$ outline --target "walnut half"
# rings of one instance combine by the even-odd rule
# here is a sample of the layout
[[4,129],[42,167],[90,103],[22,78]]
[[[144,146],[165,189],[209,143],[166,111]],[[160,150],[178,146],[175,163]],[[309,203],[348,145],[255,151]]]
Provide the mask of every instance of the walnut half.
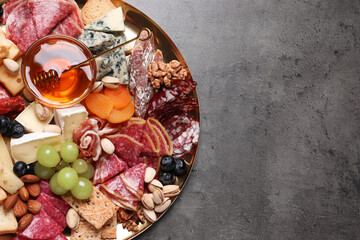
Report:
[[148,78],[150,82],[154,89],[158,89],[163,85],[166,87],[170,87],[172,78],[173,79],[180,79],[184,80],[186,78],[187,74],[187,70],[183,68],[183,67],[180,62],[176,60],[173,60],[169,63],[165,63],[162,61],[157,62],[153,61],[150,65],[148,71]]

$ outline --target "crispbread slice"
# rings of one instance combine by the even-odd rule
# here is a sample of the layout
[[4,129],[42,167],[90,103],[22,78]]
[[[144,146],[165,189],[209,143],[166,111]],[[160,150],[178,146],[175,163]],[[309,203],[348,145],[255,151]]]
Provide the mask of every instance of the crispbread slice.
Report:
[[94,22],[100,19],[106,15],[106,13],[110,12],[112,10],[116,9],[115,5],[110,1],[112,0],[88,0],[84,6],[81,11],[82,18],[84,22],[85,25],[90,24],[88,23]]
[[71,231],[70,240],[100,240],[101,238],[101,228],[100,230],[96,229],[93,225],[88,222],[83,218],[80,218],[79,227],[74,230]]
[[105,224],[102,229],[101,236],[102,239],[116,239],[117,237],[117,231],[116,233],[117,225],[117,219],[116,212],[113,217],[108,220]]
[[99,229],[115,214],[119,207],[114,204],[101,192],[95,187],[93,187],[93,194],[89,199],[85,200],[79,200],[74,198],[71,194],[67,194],[61,197],[73,208],[86,220],[90,223],[97,229]]
[[1,206],[0,204],[0,235],[5,234],[12,233],[16,233],[18,228],[18,223],[15,217],[12,209],[8,211],[5,211],[2,204]]

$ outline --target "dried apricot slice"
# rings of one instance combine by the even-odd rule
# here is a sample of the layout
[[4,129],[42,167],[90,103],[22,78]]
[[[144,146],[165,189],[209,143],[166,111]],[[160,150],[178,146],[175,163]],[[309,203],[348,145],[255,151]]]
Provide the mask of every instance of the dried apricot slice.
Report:
[[110,114],[113,109],[113,102],[110,98],[103,94],[99,93],[92,93],[86,98],[85,102],[87,107],[89,111],[99,117],[104,119],[108,118]]
[[111,98],[114,104],[114,108],[117,109],[121,109],[127,106],[129,103],[131,99],[129,91],[125,85],[121,85],[115,89],[107,88],[104,90],[104,94],[110,98]]
[[133,102],[131,100],[128,105],[125,107],[121,109],[116,109],[114,108],[111,112],[107,120],[112,123],[120,123],[129,120],[133,115],[135,111],[135,106]]

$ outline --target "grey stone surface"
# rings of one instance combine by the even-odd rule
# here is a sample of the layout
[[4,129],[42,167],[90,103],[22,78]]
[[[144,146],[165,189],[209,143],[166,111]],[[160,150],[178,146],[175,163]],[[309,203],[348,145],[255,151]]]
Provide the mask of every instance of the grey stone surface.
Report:
[[201,137],[197,158],[193,172],[183,192],[175,204],[162,219],[137,239],[360,239],[359,197],[360,183],[359,173],[360,155],[360,2],[353,0],[190,0],[131,0],[130,2],[157,22],[175,42],[186,60],[197,83],[201,109]]

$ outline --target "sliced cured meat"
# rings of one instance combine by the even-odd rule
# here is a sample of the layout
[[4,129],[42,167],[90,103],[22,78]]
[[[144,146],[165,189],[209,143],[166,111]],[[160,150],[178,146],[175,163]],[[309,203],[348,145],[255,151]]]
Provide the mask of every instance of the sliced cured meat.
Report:
[[139,69],[142,64],[143,58],[143,52],[144,50],[142,45],[136,44],[135,44],[130,60],[130,75],[129,90],[132,95],[135,95],[135,91],[137,78]]
[[24,1],[16,6],[8,17],[6,21],[6,29],[7,37],[11,40],[24,52],[27,50],[30,45],[38,39],[36,33],[30,10],[29,10],[27,1]]
[[[147,117],[155,115],[155,111],[159,108],[164,108],[163,104],[164,105],[177,99],[181,98],[185,98],[191,92],[196,88],[196,82],[190,79],[181,80],[176,79],[172,80],[172,85],[168,88],[163,88],[153,96],[149,103],[147,111],[146,116]],[[163,110],[159,109],[160,113]]]
[[173,148],[172,146],[172,142],[166,131],[162,125],[157,120],[150,118],[147,121],[143,131],[143,136],[141,142],[144,146],[143,150],[142,151],[146,153],[156,155],[154,156],[163,155],[172,155]]
[[10,96],[6,91],[0,83],[0,100],[6,99],[10,98]]
[[10,115],[8,114],[13,115],[19,113],[25,109],[25,104],[23,98],[20,96],[16,96],[18,97],[14,97],[6,99],[2,99],[0,103],[0,115],[6,115],[4,114]]
[[131,119],[127,121],[123,131],[121,133],[128,136],[132,137],[134,140],[139,141],[140,141],[143,134],[142,133],[144,127],[146,122],[144,119],[138,118],[131,118]]
[[188,114],[184,114],[182,115],[176,115],[169,119],[164,122],[164,126],[169,135],[172,140],[173,146],[173,156],[181,156],[191,151],[193,147],[197,144],[199,139],[200,127],[199,122],[195,118]]
[[100,143],[100,137],[95,131],[91,130],[90,130],[86,132],[85,132],[83,136],[81,136],[79,145],[80,151],[80,156],[81,156],[92,161],[96,161],[98,160],[100,156],[102,151]]
[[127,168],[127,164],[122,160],[118,158],[115,154],[110,154],[112,155],[107,155],[100,158],[98,162],[96,164],[96,168],[94,176],[93,182],[94,186],[96,184],[102,183],[106,181],[125,170]]
[[43,197],[47,199],[51,204],[57,208],[58,208],[65,216],[70,207],[64,200],[57,196],[52,193],[49,186],[49,182],[44,180],[40,180],[39,185],[41,190],[41,194],[45,195]]
[[68,16],[59,23],[56,26],[52,31],[51,34],[59,34],[72,36],[74,37],[81,34],[84,26],[83,22],[79,14],[80,9],[76,8],[75,10],[71,12]]
[[22,237],[30,239],[37,239],[41,240],[46,239],[50,239],[59,235],[60,235],[63,230],[62,227],[57,224],[52,218],[48,216],[44,210],[41,210],[38,214],[34,215],[33,219],[29,226],[24,229],[17,234],[21,237]]
[[[62,234],[62,233],[52,238],[46,240],[67,240],[67,239],[64,234]],[[12,239],[15,240],[30,240],[27,238],[25,238],[18,235],[17,235]]]
[[128,190],[140,199],[142,197],[144,190],[144,184],[145,174],[146,164],[142,163],[140,163],[135,166],[127,170],[122,174],[120,174],[121,179],[122,179]]
[[121,177],[122,173],[114,178],[100,185],[100,189],[111,199],[117,201],[112,201],[117,205],[126,208],[126,209],[135,211],[137,207],[137,201],[139,200],[138,197],[128,190]]
[[163,60],[163,54],[161,50],[157,50],[154,57],[153,61],[157,63],[158,62],[164,61]]
[[63,228],[63,229],[67,226],[66,221],[65,215],[56,207],[51,203],[49,198],[43,193],[41,193],[36,200],[40,202],[42,204],[42,208],[47,214],[49,216]]
[[143,163],[147,165],[147,167],[155,168],[154,169],[158,172],[160,169],[160,162],[162,157],[160,156],[154,156],[143,154],[141,154],[139,163]]
[[53,196],[55,196],[52,192],[50,188],[49,181],[43,180],[42,180],[37,183],[39,184],[41,191],[41,193]]
[[36,32],[37,37],[40,38],[45,36],[49,34],[54,27],[65,18],[74,10],[74,6],[68,2],[55,0],[29,0],[28,2],[29,8],[31,12]]
[[154,90],[151,85],[148,81],[148,76],[147,69],[146,67],[142,65],[139,69],[136,83],[135,94],[135,116],[139,117],[144,118],[147,110],[147,106],[149,102],[154,95]]
[[143,144],[131,137],[127,135],[121,134],[118,134],[114,135],[108,136],[108,139],[114,144],[115,148],[115,153],[119,156],[131,167],[137,164],[141,153],[143,148]]
[[5,24],[8,17],[12,12],[19,4],[23,2],[23,0],[8,0],[3,6],[3,14],[1,18],[2,23]]

